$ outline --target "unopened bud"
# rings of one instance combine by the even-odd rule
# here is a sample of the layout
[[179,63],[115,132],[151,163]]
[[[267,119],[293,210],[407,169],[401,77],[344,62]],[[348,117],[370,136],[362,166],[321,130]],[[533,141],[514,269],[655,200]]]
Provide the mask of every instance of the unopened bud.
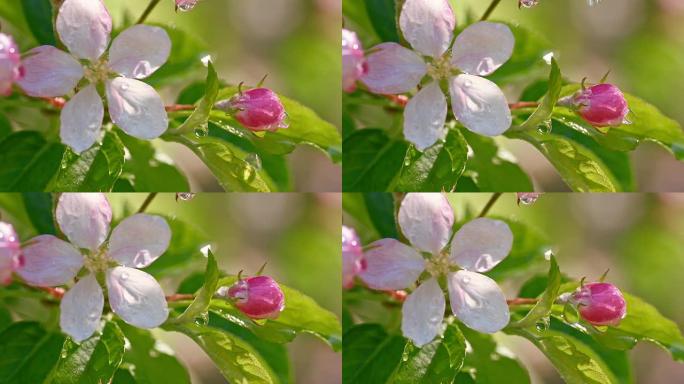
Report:
[[593,325],[600,326],[611,325],[616,327],[626,315],[626,302],[620,290],[615,286],[609,283],[590,283],[582,286],[575,291],[570,298],[570,302],[576,305],[579,312],[582,318]]
[[354,229],[342,225],[342,246],[343,268],[343,287],[347,289],[351,288],[353,286],[355,276],[362,272],[366,267],[360,240]]
[[360,41],[356,33],[342,28],[342,63],[343,67],[342,78],[342,87],[345,92],[353,92],[356,88],[356,83],[361,77],[367,73],[368,69],[362,46]]
[[[580,90],[568,100],[572,107],[576,108],[581,117],[595,127],[605,127],[618,126],[627,123],[626,117],[629,112],[629,108],[626,100],[623,94],[618,87],[607,83],[603,83]],[[562,104],[562,100],[558,103]]]
[[266,88],[255,88],[245,91],[241,91],[229,100],[220,101],[216,104],[216,108],[221,109],[231,114],[245,127],[253,131],[274,131],[280,128],[288,128],[287,114],[283,105],[277,94]]
[[226,294],[228,299],[232,300],[235,306],[242,312],[248,316],[255,319],[276,319],[285,307],[285,298],[283,293],[277,282],[270,277],[266,276],[256,276],[239,280],[239,281],[229,288]]

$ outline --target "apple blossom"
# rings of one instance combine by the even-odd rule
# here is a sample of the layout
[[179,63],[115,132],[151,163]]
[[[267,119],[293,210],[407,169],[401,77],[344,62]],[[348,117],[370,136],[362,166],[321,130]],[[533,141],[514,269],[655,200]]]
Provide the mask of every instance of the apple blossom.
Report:
[[89,338],[98,328],[104,305],[104,293],[97,279],[100,274],[105,276],[109,304],[113,311],[127,323],[142,328],[154,328],[165,322],[168,316],[168,309],[164,292],[154,277],[136,268],[146,268],[166,251],[171,238],[170,227],[163,217],[145,214],[136,214],[125,219],[109,233],[112,214],[109,203],[103,194],[65,193],[59,197],[55,213],[56,221],[69,242],[50,235],[41,235],[29,241],[29,245],[24,248],[25,266],[16,272],[29,284],[44,287],[63,285],[75,278],[84,265],[89,273],[79,279],[66,293],[61,301],[60,325],[63,331],[79,342]]
[[570,297],[570,301],[576,305],[582,318],[593,325],[600,326],[611,325],[616,327],[626,315],[626,302],[620,290],[612,284],[600,282],[596,283],[585,284],[578,288]]
[[[492,136],[500,135],[511,127],[512,118],[506,98],[497,85],[481,76],[490,75],[511,57],[515,42],[514,37],[509,27],[503,24],[483,21],[467,26],[455,39],[449,56],[448,51],[452,44],[455,16],[447,0],[406,0],[402,8],[399,19],[400,29],[413,50],[394,43],[383,43],[371,49],[367,57],[369,72],[361,79],[371,92],[382,94],[392,94],[409,92],[421,83],[426,74],[433,80],[421,87],[408,103],[404,112],[404,137],[420,150],[424,150],[446,136],[447,100],[440,86],[440,82],[444,81],[448,83],[453,113],[466,128],[481,135]],[[422,56],[428,56],[427,63]]]
[[171,42],[165,30],[157,26],[135,25],[123,31],[109,44],[112,22],[109,12],[101,0],[64,0],[57,15],[55,28],[61,40],[71,53],[67,53],[51,46],[40,46],[29,51],[23,61],[25,76],[17,83],[28,95],[36,97],[54,97],[68,95],[74,90],[82,79],[88,80],[67,103],[61,113],[60,139],[78,154],[91,147],[100,137],[105,107],[98,92],[98,85],[104,85],[111,121],[130,135],[142,139],[154,139],[164,133],[168,126],[168,118],[161,98],[154,88],[138,80],[148,77],[167,61],[171,48]]
[[11,36],[0,32],[0,96],[9,96],[12,91],[12,85],[19,80],[20,80],[23,75],[23,69],[21,63],[21,56],[18,47]]
[[230,99],[217,102],[215,107],[233,115],[245,127],[253,131],[274,131],[278,129],[288,127],[287,118],[287,114],[281,101],[277,94],[271,90],[266,88],[255,88],[245,91],[240,91]]
[[575,108],[582,118],[594,126],[599,127],[606,127],[622,125],[627,122],[626,117],[629,112],[629,108],[626,100],[619,88],[611,84],[601,83],[581,90],[576,93],[569,99],[559,101],[560,105],[569,104]]
[[364,54],[362,45],[356,33],[352,31],[343,28],[342,31],[342,87],[345,92],[353,92],[356,88],[356,82],[364,76],[368,71],[367,63]]
[[344,288],[348,289],[353,286],[355,277],[364,270],[366,267],[360,240],[355,230],[346,226],[342,226],[342,239],[343,285]]
[[4,222],[0,222],[0,285],[6,285],[10,283],[12,278],[12,273],[22,266],[24,261],[21,250],[19,239],[12,225]]
[[[382,239],[371,244],[365,254],[367,269],[359,275],[371,289],[394,290],[409,288],[426,270],[431,276],[420,283],[404,302],[402,310],[402,333],[419,346],[427,344],[440,333],[445,307],[445,298],[437,279],[446,277],[452,313],[465,325],[480,332],[491,333],[497,332],[508,324],[510,316],[505,296],[495,281],[483,274],[493,268],[507,256],[512,247],[513,235],[507,224],[501,221],[485,218],[478,218],[463,225],[454,235],[449,254],[443,252],[451,237],[454,216],[452,209],[444,195],[437,193],[408,193],[401,204],[398,216],[399,227],[412,246],[407,245],[394,239]],[[428,259],[423,258],[420,252],[432,254]]]
[[242,312],[251,318],[260,319],[274,319],[278,317],[285,307],[285,298],[283,293],[277,282],[270,277],[266,276],[256,276],[243,279],[241,279],[228,289],[226,296],[233,301],[234,305]]

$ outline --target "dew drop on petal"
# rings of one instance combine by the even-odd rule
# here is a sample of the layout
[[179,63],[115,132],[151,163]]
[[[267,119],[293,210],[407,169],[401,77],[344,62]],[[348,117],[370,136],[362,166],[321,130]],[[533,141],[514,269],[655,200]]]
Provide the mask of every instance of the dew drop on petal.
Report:
[[463,283],[467,284],[470,283],[471,280],[469,276],[464,276],[462,279]]
[[128,280],[129,276],[130,275],[126,272],[122,272],[124,273],[121,273],[120,278],[122,281]]

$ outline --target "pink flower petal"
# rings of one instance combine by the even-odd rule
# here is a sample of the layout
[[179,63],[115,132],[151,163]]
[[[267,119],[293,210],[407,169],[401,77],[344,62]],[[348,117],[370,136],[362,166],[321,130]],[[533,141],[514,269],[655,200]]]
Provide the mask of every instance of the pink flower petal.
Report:
[[162,99],[154,88],[140,81],[121,77],[106,82],[106,88],[109,111],[112,121],[129,135],[142,139],[155,139],[165,132],[168,126],[168,117]]
[[51,46],[39,46],[27,52],[23,61],[24,76],[17,82],[22,89],[30,96],[37,97],[51,97],[64,96],[72,91],[83,77],[84,73],[82,65],[70,55]]
[[104,305],[104,297],[103,292],[94,275],[90,274],[76,283],[63,297],[60,306],[60,326],[63,332],[72,337],[77,343],[87,339],[98,329]]
[[406,0],[400,13],[399,24],[405,38],[415,50],[421,52],[422,54],[436,58],[440,57],[449,47],[453,36],[453,32],[455,25],[455,16],[447,0]]
[[96,142],[101,133],[102,122],[104,115],[104,107],[101,99],[94,85],[89,85],[74,96],[64,107],[61,113],[60,120],[61,120],[60,135],[62,142],[72,148],[73,152],[80,153],[88,149]]
[[109,302],[113,311],[127,323],[142,328],[155,328],[164,323],[168,317],[168,309],[166,299],[162,289],[155,278],[145,272],[133,268],[121,267],[116,267],[108,270],[106,274]]
[[366,264],[366,269],[358,275],[370,288],[380,290],[395,290],[407,288],[414,284],[425,268],[425,261],[421,255],[414,249],[394,239],[389,238],[376,241],[368,246],[369,250],[364,253]]
[[498,136],[510,128],[512,121],[510,110],[506,99],[503,93],[496,84],[482,77],[464,74],[450,78],[449,85],[453,113],[464,126],[471,131],[486,136]]
[[112,70],[125,77],[140,79],[148,77],[166,62],[171,52],[171,41],[166,31],[159,27],[138,24],[131,27],[120,33],[113,41],[109,51],[109,65]]
[[51,235],[41,235],[30,240],[28,245],[23,248],[24,264],[17,272],[25,281],[32,285],[45,287],[62,285],[68,282],[74,278],[83,265],[84,260],[80,252],[70,244]]
[[418,150],[423,151],[445,137],[447,132],[445,125],[447,110],[447,101],[437,82],[433,82],[422,89],[409,101],[405,108],[404,115],[404,138],[414,144]]
[[59,198],[55,214],[56,219],[62,231],[73,244],[80,248],[85,248],[93,251],[97,250],[107,237],[112,216],[111,208],[107,199],[103,193],[64,193]]
[[422,251],[438,254],[448,242],[451,234],[451,230],[454,220],[453,211],[445,196],[440,193],[408,193],[403,200],[400,207],[398,217],[399,225],[403,233],[413,246]]
[[371,92],[382,94],[394,94],[407,92],[415,88],[427,72],[427,68],[422,58],[412,51],[395,43],[384,43],[374,47],[369,51],[370,53],[366,58],[368,66],[368,71],[361,79]]
[[441,289],[435,278],[431,278],[422,284],[408,296],[402,307],[402,332],[404,336],[412,340],[415,345],[420,347],[432,341],[441,331],[445,308],[445,301],[444,294]]
[[21,56],[19,49],[12,36],[4,33],[0,33],[0,96],[9,96],[12,92],[12,87],[14,83],[22,77]]
[[454,236],[451,245],[451,255],[450,260],[462,268],[470,271],[481,272],[485,272],[490,270],[506,258],[511,250],[513,242],[513,235],[508,225],[502,221],[485,218],[477,218],[467,223],[460,228]]
[[456,317],[468,327],[483,333],[494,333],[502,329],[509,323],[510,317],[509,310],[505,296],[495,281],[484,275],[474,272],[462,270],[448,275],[448,282],[449,294],[452,311]]
[[144,214],[137,214],[127,218],[120,223],[112,232],[109,243],[109,256],[123,265],[128,267],[143,268],[148,266],[163,254],[168,248],[171,238],[171,231],[169,226],[165,219],[159,216]]
[[98,59],[105,51],[108,45],[110,35],[112,28],[112,22],[110,14],[101,0],[65,0],[60,7],[56,22],[56,28],[61,40],[68,49],[72,53],[79,58],[94,61]]
[[490,74],[500,67],[511,57],[515,44],[515,39],[509,27],[504,24],[484,21],[473,24],[469,26],[457,36],[452,49],[452,64],[465,73],[474,75],[485,76]]

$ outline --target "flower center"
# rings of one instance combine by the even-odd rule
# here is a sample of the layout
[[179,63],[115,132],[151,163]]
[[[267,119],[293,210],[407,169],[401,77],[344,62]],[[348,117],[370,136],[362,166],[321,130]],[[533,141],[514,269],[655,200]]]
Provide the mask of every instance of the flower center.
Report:
[[449,255],[445,253],[442,253],[438,255],[434,255],[428,260],[427,264],[426,269],[433,277],[437,277],[448,274],[453,266],[449,259]]
[[454,75],[454,66],[451,64],[449,55],[445,55],[439,58],[434,60],[432,63],[428,64],[428,75],[435,80],[447,79]]
[[109,257],[106,247],[102,247],[94,252],[90,254],[85,256],[84,266],[91,272],[95,274],[99,272],[104,272],[109,268],[116,265]]
[[96,84],[100,82],[105,82],[109,77],[109,71],[107,59],[101,58],[97,62],[91,63],[84,68],[85,75],[83,76],[92,84]]

